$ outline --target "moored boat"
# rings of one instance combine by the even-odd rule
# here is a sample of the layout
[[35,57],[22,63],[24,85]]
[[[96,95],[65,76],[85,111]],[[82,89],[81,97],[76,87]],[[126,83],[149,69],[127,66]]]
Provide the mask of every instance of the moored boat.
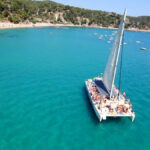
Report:
[[100,76],[93,78],[95,79],[89,79],[85,81],[85,83],[89,98],[96,115],[98,117],[99,121],[105,120],[109,117],[127,117],[131,118],[132,122],[133,120],[134,122],[135,114],[132,109],[132,105],[129,98],[127,98],[125,93],[122,94],[120,90],[122,62],[122,53],[121,54],[120,73],[119,84],[119,88],[116,87],[114,83],[115,81],[116,74],[119,57],[121,47],[122,45],[122,50],[123,52],[123,39],[125,22],[126,16],[126,11],[127,13],[126,9],[125,12],[120,23],[119,29],[116,35],[115,41],[114,42],[113,47],[110,53],[103,76],[99,77]]
[[141,43],[141,41],[136,41],[136,43]]
[[103,35],[100,35],[99,38],[101,41],[103,37]]
[[143,47],[139,48],[142,50],[146,50],[147,49]]

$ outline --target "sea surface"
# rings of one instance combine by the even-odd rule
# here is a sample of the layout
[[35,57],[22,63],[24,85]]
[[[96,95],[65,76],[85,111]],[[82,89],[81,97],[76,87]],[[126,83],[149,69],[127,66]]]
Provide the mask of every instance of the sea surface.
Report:
[[[135,120],[133,124],[129,118],[124,118],[108,119],[100,124],[90,104],[85,88],[84,81],[89,78],[92,78],[103,72],[111,49],[112,43],[107,43],[111,36],[115,36],[115,30],[102,29],[63,27],[58,28],[54,27],[45,27],[43,28],[13,29],[0,30],[0,150],[111,150],[150,150],[150,33],[125,31],[124,41],[128,44],[124,45],[121,87],[121,92],[125,91],[127,96],[131,99],[136,116]],[[118,85],[119,70],[118,70],[115,83]],[[145,51],[140,50],[140,47],[147,47]],[[100,35],[103,35],[103,40],[98,39]],[[141,41],[141,43],[136,43],[136,41]]]

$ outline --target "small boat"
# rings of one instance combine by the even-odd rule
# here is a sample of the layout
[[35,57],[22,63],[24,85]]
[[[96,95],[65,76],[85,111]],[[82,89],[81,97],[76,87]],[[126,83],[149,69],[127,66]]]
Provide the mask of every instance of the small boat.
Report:
[[[125,93],[122,94],[120,90],[121,76],[121,64],[123,63],[120,63],[120,73],[119,84],[119,88],[116,87],[114,83],[115,81],[116,74],[119,57],[120,51],[124,49],[120,47],[123,45],[123,37],[126,15],[126,9],[120,23],[119,29],[116,36],[113,47],[110,52],[109,58],[105,68],[104,75],[99,76],[92,79],[86,79],[85,84],[90,101],[97,117],[99,121],[105,120],[109,117],[130,117],[133,122],[135,118],[135,114],[132,109],[132,105],[129,98],[127,98]],[[122,56],[121,58],[121,62],[122,62]]]
[[113,40],[113,38],[112,36],[109,40],[111,40],[109,41]]
[[103,37],[103,35],[100,35],[99,38],[101,41]]
[[147,49],[143,47],[139,48],[142,50],[146,50]]
[[141,43],[141,41],[136,41],[136,43]]
[[125,42],[122,44],[127,45],[127,43]]

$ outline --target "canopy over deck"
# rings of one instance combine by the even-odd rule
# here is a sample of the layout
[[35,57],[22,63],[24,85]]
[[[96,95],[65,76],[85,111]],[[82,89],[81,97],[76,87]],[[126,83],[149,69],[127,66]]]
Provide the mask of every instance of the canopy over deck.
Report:
[[108,90],[106,88],[102,80],[97,80],[96,78],[95,83],[100,94],[107,96],[111,95],[110,94]]

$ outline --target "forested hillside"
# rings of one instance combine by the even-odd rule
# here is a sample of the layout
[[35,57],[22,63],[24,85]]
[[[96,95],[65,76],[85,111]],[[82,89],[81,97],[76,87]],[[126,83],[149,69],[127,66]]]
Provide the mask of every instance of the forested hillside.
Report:
[[[55,24],[66,24],[70,23],[76,25],[86,25],[90,26],[95,25],[105,27],[118,27],[118,25],[120,21],[121,16],[120,15],[113,12],[107,12],[95,10],[91,10],[74,7],[68,6],[53,2],[54,1],[42,1],[22,0],[0,0],[0,21],[9,21],[14,23],[18,23],[22,22],[26,23],[33,22],[31,23],[42,22],[47,22]],[[138,17],[127,17],[127,21],[126,28],[127,28],[150,29],[150,16],[142,16]]]

